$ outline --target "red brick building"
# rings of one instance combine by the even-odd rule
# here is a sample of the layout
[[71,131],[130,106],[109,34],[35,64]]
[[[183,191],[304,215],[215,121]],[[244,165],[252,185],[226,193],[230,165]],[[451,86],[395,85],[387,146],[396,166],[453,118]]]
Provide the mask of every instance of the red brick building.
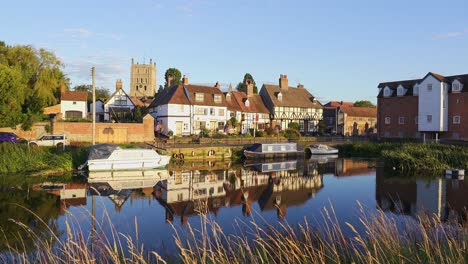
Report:
[[378,107],[378,133],[381,138],[409,138],[432,139],[438,138],[447,139],[457,139],[468,140],[468,74],[451,76],[446,77],[435,73],[428,73],[424,78],[420,79],[379,83],[379,93],[377,97]]

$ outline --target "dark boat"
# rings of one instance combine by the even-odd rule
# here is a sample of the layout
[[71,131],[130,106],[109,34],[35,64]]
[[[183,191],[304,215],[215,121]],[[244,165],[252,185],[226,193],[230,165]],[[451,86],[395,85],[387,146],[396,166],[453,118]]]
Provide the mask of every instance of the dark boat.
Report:
[[246,158],[253,159],[268,159],[290,157],[295,157],[303,155],[303,151],[299,151],[297,147],[297,143],[258,143],[253,145],[248,149],[243,151]]

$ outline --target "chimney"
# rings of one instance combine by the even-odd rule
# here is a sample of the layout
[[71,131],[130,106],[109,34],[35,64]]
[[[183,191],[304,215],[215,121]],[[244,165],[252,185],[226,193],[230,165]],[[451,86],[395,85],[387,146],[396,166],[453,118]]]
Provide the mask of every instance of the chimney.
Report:
[[299,83],[297,87],[298,88],[304,89],[304,85]]
[[118,79],[116,82],[116,91],[120,90],[120,88],[121,90],[123,86],[122,83],[121,79]]
[[343,105],[343,101],[340,101],[340,105]]
[[173,83],[174,77],[172,75],[168,75],[167,78],[167,87],[165,88],[170,88],[172,85],[172,81]]
[[220,90],[221,88],[219,82],[216,82],[215,86],[214,87]]
[[286,90],[288,89],[288,82],[287,75],[283,74],[281,74],[280,77],[279,81],[279,85],[281,89]]
[[183,85],[188,85],[189,84],[188,81],[188,76],[187,78],[185,74],[182,79],[183,83]]
[[246,79],[247,91],[247,96],[249,97],[253,96],[254,92],[254,86],[252,80],[248,79],[247,81]]

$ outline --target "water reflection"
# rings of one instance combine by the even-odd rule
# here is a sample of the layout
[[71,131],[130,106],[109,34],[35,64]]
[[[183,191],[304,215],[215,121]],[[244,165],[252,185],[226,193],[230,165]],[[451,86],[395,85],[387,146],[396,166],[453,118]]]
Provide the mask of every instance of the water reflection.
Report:
[[385,172],[379,167],[376,172],[376,195],[377,205],[385,211],[391,212],[397,214],[409,215],[416,217],[423,215],[436,216],[442,221],[461,221],[466,222],[467,218],[468,194],[468,187],[463,180],[442,178],[432,179],[398,179],[385,177]]

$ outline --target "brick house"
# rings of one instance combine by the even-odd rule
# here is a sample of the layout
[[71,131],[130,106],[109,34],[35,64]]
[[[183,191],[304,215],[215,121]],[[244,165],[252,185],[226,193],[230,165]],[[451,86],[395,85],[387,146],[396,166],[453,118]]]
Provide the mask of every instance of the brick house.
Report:
[[468,140],[468,109],[467,105],[468,101],[468,87],[464,87],[468,82],[468,74],[463,75],[445,76],[429,72],[424,78],[420,79],[390,82],[386,82],[378,84],[379,92],[377,97],[378,103],[378,132],[380,137],[387,138],[397,137],[398,138],[410,138],[433,139],[441,138],[448,139],[459,139]]
[[340,102],[332,101],[324,105],[324,121],[328,132],[334,133],[334,131],[338,134],[349,136],[358,136],[367,135],[370,133],[374,133],[374,130],[377,124],[377,108],[373,107],[355,107],[353,102]]
[[279,81],[279,85],[264,84],[259,93],[270,113],[270,117],[273,126],[279,125],[282,129],[286,129],[291,122],[297,122],[300,126],[300,131],[305,133],[312,132],[317,132],[318,128],[318,123],[323,117],[323,107],[319,101],[302,85],[298,85],[297,87],[289,87],[287,75],[281,74]]

